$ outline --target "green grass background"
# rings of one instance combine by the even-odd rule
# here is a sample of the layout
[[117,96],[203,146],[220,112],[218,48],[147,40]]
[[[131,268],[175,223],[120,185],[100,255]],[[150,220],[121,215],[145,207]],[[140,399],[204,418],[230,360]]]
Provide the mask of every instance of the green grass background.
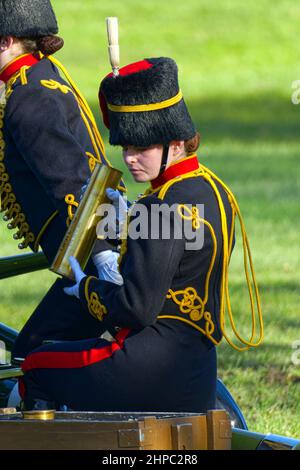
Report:
[[[300,107],[291,104],[292,82],[300,78],[300,4],[292,0],[261,0],[257,2],[245,2],[241,0],[187,0],[183,2],[178,0],[141,2],[136,0],[53,0],[60,26],[60,32],[65,40],[65,48],[57,55],[64,63],[89,101],[106,142],[107,134],[100,121],[97,100],[97,93],[100,80],[109,70],[104,17],[119,16],[122,65],[143,58],[163,55],[173,57],[179,65],[181,87],[193,117],[202,136],[199,159],[217,173],[233,190],[239,202],[250,239],[256,273],[260,288],[265,324],[265,341],[259,349],[241,353],[235,352],[224,342],[219,348],[219,374],[240,404],[251,430],[281,434],[300,438],[300,369],[291,362],[292,343],[300,338],[299,296],[300,262],[299,238],[300,180],[299,164],[300,142]],[[52,282],[54,276],[46,271],[1,281],[0,320],[19,329]],[[244,333],[249,332],[250,313],[244,277],[241,243],[237,242],[231,265],[231,293],[233,309],[239,325]],[[0,256],[15,254],[19,250],[1,221]],[[107,146],[107,154],[115,165],[124,170],[119,150]],[[141,191],[124,172],[131,198]]]

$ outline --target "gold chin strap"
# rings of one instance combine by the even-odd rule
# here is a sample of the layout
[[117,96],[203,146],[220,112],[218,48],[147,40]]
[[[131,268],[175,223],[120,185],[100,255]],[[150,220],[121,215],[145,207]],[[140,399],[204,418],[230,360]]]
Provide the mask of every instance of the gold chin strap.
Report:
[[[261,343],[263,339],[264,333],[263,323],[259,293],[255,275],[249,243],[244,224],[238,204],[233,194],[227,186],[210,170],[201,164],[200,166],[204,171],[203,177],[209,182],[215,193],[218,201],[221,216],[222,232],[224,249],[223,258],[223,264],[221,284],[221,293],[220,320],[222,332],[226,340],[235,350],[242,351],[248,350],[251,347],[258,347]],[[244,266],[251,306],[252,328],[251,336],[248,341],[240,335],[236,328],[231,307],[228,283],[228,271],[230,254],[230,250],[233,234],[233,225],[231,231],[230,240],[228,241],[227,221],[226,214],[223,202],[214,180],[218,181],[226,192],[232,207],[234,213],[238,215],[242,233],[244,257]],[[225,299],[231,326],[234,333],[237,338],[244,346],[238,346],[231,341],[225,330]],[[255,297],[258,315],[259,331],[259,336],[255,342],[254,340],[256,333],[256,318],[254,302]],[[248,260],[249,260],[251,275],[250,279],[248,266]],[[254,295],[251,282],[251,277],[254,286]]]

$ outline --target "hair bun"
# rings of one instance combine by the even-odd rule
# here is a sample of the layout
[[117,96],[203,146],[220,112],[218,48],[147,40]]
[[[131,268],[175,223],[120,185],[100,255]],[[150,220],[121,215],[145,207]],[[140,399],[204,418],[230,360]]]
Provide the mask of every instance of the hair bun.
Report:
[[201,137],[200,136],[199,132],[196,132],[195,136],[192,138],[186,141],[185,142],[185,150],[187,154],[188,155],[196,152],[200,144]]
[[59,50],[64,46],[64,41],[61,37],[52,35],[48,35],[50,36],[44,36],[37,39],[37,46],[41,53],[45,55],[51,55],[55,53]]

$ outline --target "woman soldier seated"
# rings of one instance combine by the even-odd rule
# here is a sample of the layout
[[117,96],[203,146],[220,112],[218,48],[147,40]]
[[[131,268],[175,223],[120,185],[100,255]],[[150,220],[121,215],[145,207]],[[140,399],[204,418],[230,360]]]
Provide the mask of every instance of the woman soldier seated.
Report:
[[[43,346],[28,355],[23,365],[24,376],[20,387],[26,409],[66,406],[74,410],[166,411],[205,412],[215,406],[217,366],[216,361],[216,346],[224,334],[233,345],[225,330],[224,312],[225,302],[229,302],[227,285],[228,264],[234,241],[234,218],[238,208],[231,192],[221,181],[199,162],[196,155],[199,139],[179,88],[177,65],[170,58],[155,58],[141,61],[122,68],[118,77],[108,75],[101,83],[100,100],[104,121],[110,131],[110,144],[122,146],[124,160],[136,182],[150,182],[151,186],[130,210],[129,230],[121,250],[118,271],[111,258],[110,268],[99,259],[98,266],[99,278],[85,276],[75,259],[70,260],[78,283],[65,291],[76,296],[89,313],[100,321],[114,338],[110,341],[102,338]],[[140,236],[136,237],[130,229],[138,217],[137,205],[144,219],[140,226]],[[252,336],[248,342],[239,337],[244,343],[240,350],[259,344],[261,337],[255,344]],[[198,243],[188,243],[193,239],[185,234],[191,232]],[[117,194],[109,190],[109,194],[114,201]]]

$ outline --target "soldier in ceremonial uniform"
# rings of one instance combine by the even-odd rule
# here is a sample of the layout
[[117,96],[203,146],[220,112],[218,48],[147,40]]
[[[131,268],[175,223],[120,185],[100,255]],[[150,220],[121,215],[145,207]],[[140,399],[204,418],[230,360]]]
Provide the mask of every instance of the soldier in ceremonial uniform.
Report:
[[[1,103],[0,181],[1,209],[9,229],[15,230],[14,238],[18,240],[20,249],[29,247],[36,252],[40,246],[51,264],[79,201],[81,188],[89,177],[97,161],[106,164],[102,140],[86,102],[72,82],[68,83],[59,75],[56,59],[51,55],[63,46],[63,40],[55,35],[58,31],[57,21],[49,0],[0,0],[0,81],[6,84],[5,103]],[[55,340],[59,339],[72,340],[90,337],[102,331],[102,324],[87,313],[76,299],[65,295],[63,289],[69,282],[57,279],[21,332],[15,345],[14,356],[23,357],[46,339]],[[95,250],[107,249],[107,242],[101,242]],[[96,272],[92,261],[87,270],[91,274]]]
[[[102,82],[100,89],[100,101],[105,124],[110,128],[110,144],[122,146],[124,159],[136,182],[150,182],[150,187],[130,209],[128,236],[123,242],[119,263],[119,273],[111,269],[110,277],[99,270],[99,278],[83,274],[75,258],[70,260],[78,283],[65,291],[75,295],[90,315],[98,319],[114,338],[110,340],[102,338],[43,346],[29,354],[23,365],[24,376],[20,382],[20,389],[26,409],[66,406],[74,410],[164,411],[205,412],[215,406],[217,368],[216,357],[216,346],[225,334],[224,305],[228,298],[228,265],[234,242],[234,220],[238,207],[231,192],[221,180],[199,162],[196,154],[199,138],[187,109],[178,82],[177,65],[170,58],[155,58],[141,61],[121,68],[118,76],[108,75]],[[174,236],[174,228],[182,221],[187,222],[194,234],[203,229],[203,245],[192,248],[186,244],[185,230],[179,230],[180,236]],[[137,204],[146,217],[140,225],[140,237],[131,237],[130,226],[138,217],[134,210]],[[165,237],[161,229],[166,222],[170,229],[170,236]],[[246,349],[259,343],[244,340],[239,336]],[[174,208],[173,216],[168,218],[165,208]],[[204,204],[204,214],[199,210]]]

